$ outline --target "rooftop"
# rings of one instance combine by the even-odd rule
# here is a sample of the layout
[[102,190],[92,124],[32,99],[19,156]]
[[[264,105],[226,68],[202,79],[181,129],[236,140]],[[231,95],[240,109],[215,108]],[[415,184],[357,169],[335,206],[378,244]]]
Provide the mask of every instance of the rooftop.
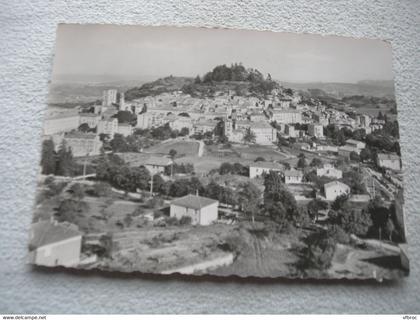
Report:
[[395,160],[400,160],[400,157],[396,154],[392,154],[378,153],[377,157],[378,157],[379,160],[392,160],[397,161]]
[[208,198],[190,194],[183,197],[171,201],[171,206],[172,204],[181,206],[194,209],[200,209],[206,207],[215,203],[218,203],[218,201],[213,199]]
[[354,146],[348,145],[344,145],[346,146],[340,146],[339,149],[341,151],[357,152],[358,150],[358,148]]
[[341,182],[336,180],[337,181],[334,181],[327,183],[324,185],[324,189],[327,188],[339,186],[343,186],[349,188],[349,186]]
[[284,176],[295,177],[299,177],[303,176],[303,172],[299,170],[292,169],[290,170],[286,170],[284,174],[286,175]]
[[83,235],[82,234],[75,225],[67,222],[63,223],[52,222],[48,220],[49,221],[40,221],[31,225],[31,232],[30,247],[32,250],[46,245],[69,239],[76,237]]
[[348,139],[347,141],[346,139],[346,144],[353,144],[364,143],[364,142],[352,139]]

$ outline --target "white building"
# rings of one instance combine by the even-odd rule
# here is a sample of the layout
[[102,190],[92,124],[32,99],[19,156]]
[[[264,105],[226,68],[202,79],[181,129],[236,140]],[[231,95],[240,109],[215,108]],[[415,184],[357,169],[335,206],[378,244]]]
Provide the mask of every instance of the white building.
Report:
[[324,186],[324,191],[326,200],[333,201],[339,196],[344,195],[350,194],[350,190],[351,190],[349,186],[339,181],[331,181],[333,182],[326,183]]
[[251,113],[249,116],[250,121],[254,122],[265,121],[266,119],[266,117],[264,113]]
[[148,129],[150,126],[149,118],[149,114],[147,112],[145,113],[139,114],[137,117],[137,121],[136,128],[143,129]]
[[289,137],[294,138],[298,137],[298,131],[296,131],[294,125],[288,124],[286,126],[285,124],[285,128],[284,130],[285,134]]
[[250,178],[254,178],[259,177],[264,174],[268,174],[270,171],[279,172],[283,172],[285,169],[283,165],[278,163],[272,162],[260,161],[254,163],[249,166],[249,176]]
[[64,140],[68,148],[70,148],[74,157],[80,157],[89,155],[90,156],[95,155],[99,155],[101,151],[102,143],[100,140],[99,136],[93,133],[72,132],[64,134]]
[[338,153],[339,155],[344,157],[349,158],[351,153],[354,152],[358,154],[359,155],[361,151],[362,150],[354,146],[348,145],[343,145],[345,146],[338,147]]
[[194,133],[200,133],[213,132],[218,122],[219,121],[211,120],[200,120],[196,122],[195,122],[193,126],[193,129]]
[[302,183],[303,177],[303,172],[299,170],[292,169],[290,170],[286,170],[284,173],[284,180],[286,184],[298,184]]
[[[255,122],[245,121],[236,121],[234,129],[237,130],[241,130],[245,133],[246,129],[251,129],[255,136],[255,143],[263,145],[271,145],[277,141],[277,131],[268,123],[264,121]],[[231,130],[229,127],[225,132],[226,135],[231,141],[230,136]],[[228,126],[229,126],[230,121],[226,121]]]
[[89,127],[90,128],[96,128],[101,118],[100,115],[92,113],[80,113],[79,116],[80,120],[79,123],[80,125],[86,123]]
[[73,130],[77,130],[80,124],[79,121],[80,118],[77,110],[70,110],[72,111],[52,115],[46,118],[44,123],[43,130],[43,135],[51,135],[59,133],[66,132]]
[[117,90],[115,89],[111,89],[107,90],[104,90],[103,93],[103,106],[107,107],[117,103]]
[[318,177],[323,176],[337,179],[341,179],[342,177],[342,171],[333,167],[331,164],[324,164],[323,168],[317,168],[316,172]]
[[272,121],[276,121],[278,123],[283,123],[287,124],[292,123],[301,123],[302,121],[302,114],[300,111],[289,109],[285,109],[287,110],[273,110],[271,119]]
[[291,108],[290,107],[292,100],[293,99],[283,98],[281,100],[280,98],[278,103],[280,107],[280,108],[285,109]]
[[358,121],[362,127],[366,127],[365,128],[370,126],[371,121],[371,117],[369,115],[363,114],[358,116]]
[[97,134],[104,134],[109,135],[110,139],[114,139],[113,138],[116,132],[117,134],[118,128],[118,120],[115,118],[108,118],[108,117],[99,121],[98,124],[97,130]]
[[348,139],[347,141],[346,139],[346,145],[349,146],[359,149],[359,154],[360,152],[360,151],[366,147],[366,144],[364,142],[352,139]]
[[313,137],[319,138],[323,138],[324,137],[323,126],[319,124],[313,124],[313,123],[308,125],[308,134]]
[[117,132],[116,133],[123,135],[125,137],[129,136],[133,134],[133,128],[130,124],[126,123],[119,123],[117,128]]
[[329,124],[329,120],[327,115],[322,113],[313,113],[312,115],[312,119],[316,122],[323,126],[327,126]]
[[192,119],[189,117],[178,116],[176,119],[170,122],[169,123],[170,126],[172,130],[176,130],[180,131],[184,128],[188,128],[190,132],[192,131],[193,127]]
[[70,267],[75,266],[80,263],[80,259],[82,240],[82,233],[79,232],[77,226],[69,223],[59,223],[55,222],[49,221],[42,221],[32,224],[30,234],[30,242],[29,247],[30,251],[29,256],[30,263],[45,266],[63,266]]
[[144,165],[145,167],[152,175],[164,173],[166,167],[170,166],[173,162],[171,159],[164,157],[151,157],[147,159],[146,158]]
[[392,154],[378,153],[377,158],[377,164],[379,167],[393,170],[400,171],[401,169],[401,161],[400,157],[396,154]]
[[180,219],[184,216],[190,217],[192,225],[209,225],[218,219],[218,209],[219,201],[208,198],[189,194],[189,195],[171,201],[170,208],[170,216]]

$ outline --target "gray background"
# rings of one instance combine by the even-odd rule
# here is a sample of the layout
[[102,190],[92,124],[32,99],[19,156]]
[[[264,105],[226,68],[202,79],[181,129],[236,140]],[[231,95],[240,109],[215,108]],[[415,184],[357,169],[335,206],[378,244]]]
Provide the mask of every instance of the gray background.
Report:
[[[347,1],[232,1],[174,1],[126,0],[80,1],[0,0],[0,104],[1,108],[0,147],[0,313],[273,313],[420,313],[420,221],[419,217],[420,157],[420,115],[418,111],[420,98],[420,2],[415,0]],[[34,270],[24,264],[40,149],[42,120],[44,115],[52,60],[56,25],[60,22],[206,26],[314,33],[386,39],[392,42],[405,183],[405,208],[411,264],[411,276],[399,282],[378,284],[370,282],[267,281],[228,279],[214,280],[207,278],[163,278],[144,275],[137,277],[108,274]]]

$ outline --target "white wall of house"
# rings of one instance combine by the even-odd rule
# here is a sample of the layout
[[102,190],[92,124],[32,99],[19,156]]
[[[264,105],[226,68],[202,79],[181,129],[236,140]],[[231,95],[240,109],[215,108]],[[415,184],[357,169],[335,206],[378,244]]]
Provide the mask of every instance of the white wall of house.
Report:
[[267,174],[271,171],[280,172],[281,170],[258,167],[253,167],[252,165],[249,169],[249,177],[251,178],[255,178],[260,176],[264,174],[264,173],[268,173]]
[[185,216],[191,217],[191,223],[194,225],[209,225],[218,219],[218,202],[215,203],[200,209],[195,209],[189,208],[182,206],[171,204],[170,209],[170,216],[179,219]]
[[386,168],[394,170],[401,170],[401,163],[399,159],[383,159],[385,160],[380,160],[378,161],[378,165],[383,168]]
[[165,167],[166,166],[155,165],[149,164],[145,164],[144,166],[152,175],[160,173],[164,173]]
[[82,235],[40,247],[35,250],[35,259],[34,263],[38,265],[49,266],[73,266],[77,265],[80,261],[80,257],[82,240]]
[[332,178],[341,179],[342,177],[342,171],[338,169],[334,168],[330,168],[326,167],[328,168],[318,168],[317,171],[317,176],[323,176]]
[[303,176],[285,176],[285,183],[288,184],[293,184],[293,183],[297,184],[302,183],[302,180]]
[[327,200],[333,201],[339,196],[344,194],[348,194],[350,193],[350,189],[348,186],[344,185],[333,185],[335,186],[326,187],[325,190],[325,196]]

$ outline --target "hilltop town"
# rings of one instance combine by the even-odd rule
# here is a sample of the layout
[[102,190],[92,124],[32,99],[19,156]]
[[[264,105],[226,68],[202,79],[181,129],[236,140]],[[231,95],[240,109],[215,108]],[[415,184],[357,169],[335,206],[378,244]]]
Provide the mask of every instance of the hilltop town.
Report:
[[369,278],[392,278],[408,271],[404,248],[405,234],[402,210],[402,182],[398,127],[394,99],[349,95],[340,99],[309,91],[286,88],[270,76],[238,64],[218,66],[204,75],[191,78],[170,76],[121,92],[109,87],[97,101],[70,108],[50,108],[44,126],[40,182],[33,227],[37,235],[31,245],[31,258],[36,264],[73,266],[111,270],[165,273],[209,273],[218,275]]

